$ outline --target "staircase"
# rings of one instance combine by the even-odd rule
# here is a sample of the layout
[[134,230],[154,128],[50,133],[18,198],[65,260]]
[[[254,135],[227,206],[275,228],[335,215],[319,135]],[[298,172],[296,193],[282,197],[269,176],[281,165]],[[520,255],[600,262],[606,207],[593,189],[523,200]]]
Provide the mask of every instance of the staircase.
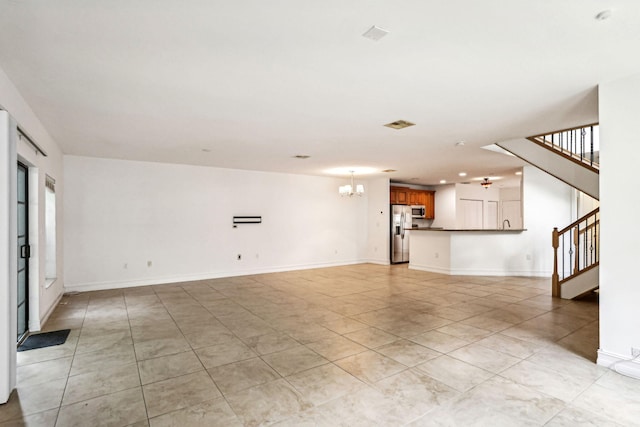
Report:
[[599,133],[597,124],[591,124],[583,127],[567,129],[547,134],[538,135],[527,138],[520,138],[501,142],[496,144],[500,147],[518,157],[592,197],[599,200]]
[[561,230],[554,228],[552,235],[552,245],[554,249],[554,270],[552,278],[552,295],[559,298],[572,299],[587,294],[599,287],[599,237],[600,233],[599,208],[596,209]]
[[[497,143],[498,146],[577,189],[599,200],[599,132],[598,123],[524,138]],[[552,279],[552,296],[568,299],[576,298],[593,291],[599,287],[599,207],[561,230],[554,228],[552,236],[552,242],[554,249],[554,271]]]

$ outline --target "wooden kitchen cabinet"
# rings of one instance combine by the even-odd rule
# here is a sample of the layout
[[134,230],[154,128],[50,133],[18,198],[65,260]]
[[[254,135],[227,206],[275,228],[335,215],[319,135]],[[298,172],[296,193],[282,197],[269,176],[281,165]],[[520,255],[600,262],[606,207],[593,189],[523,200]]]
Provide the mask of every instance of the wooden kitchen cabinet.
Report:
[[413,190],[409,190],[408,199],[409,197],[409,204],[412,205],[418,205],[418,197],[420,193],[419,191]]
[[427,195],[425,191],[420,191],[416,192],[414,197],[415,201],[415,203],[411,203],[411,204],[420,205],[426,205],[426,201]]
[[434,219],[435,207],[435,192],[427,190],[419,190],[402,187],[390,186],[390,203],[393,204],[416,205],[424,205],[426,209],[425,215],[427,219]]
[[435,192],[433,191],[426,191],[424,192],[425,200],[425,204],[424,202],[426,212],[425,213],[426,220],[427,219],[434,219],[435,217]]
[[390,187],[390,204],[409,204],[409,189],[404,187]]

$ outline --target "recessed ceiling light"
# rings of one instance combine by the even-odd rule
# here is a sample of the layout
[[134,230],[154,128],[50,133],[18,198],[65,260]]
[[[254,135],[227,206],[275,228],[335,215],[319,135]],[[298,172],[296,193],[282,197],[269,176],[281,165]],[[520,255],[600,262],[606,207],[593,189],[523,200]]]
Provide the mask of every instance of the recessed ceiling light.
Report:
[[389,31],[381,28],[374,25],[370,28],[364,33],[361,35],[364,37],[370,39],[374,41],[378,41],[389,33]]
[[443,179],[443,180],[438,181],[441,183],[439,184],[445,184],[447,181]]
[[203,152],[204,152],[208,153],[211,152],[211,149],[204,148],[200,150]]
[[399,120],[383,125],[397,130],[406,128],[407,127],[413,126],[416,124],[403,120]]
[[293,157],[293,158],[300,159],[307,159],[311,157],[308,155],[296,155],[294,156]]
[[456,142],[455,145],[456,146],[460,147],[465,145],[465,141],[458,141],[460,142]]
[[595,17],[595,19],[599,21],[603,21],[609,19],[612,15],[612,11],[610,10],[606,10],[599,12]]
[[384,169],[386,170],[382,170],[382,172],[387,173],[397,172],[395,171],[397,170],[391,169]]
[[514,175],[518,175],[518,176],[522,175],[522,171],[518,171],[514,173],[516,174]]
[[465,172],[461,172],[458,174],[460,177],[464,177],[467,176],[467,173]]
[[410,180],[416,181],[420,179],[421,178],[415,177],[411,178]]

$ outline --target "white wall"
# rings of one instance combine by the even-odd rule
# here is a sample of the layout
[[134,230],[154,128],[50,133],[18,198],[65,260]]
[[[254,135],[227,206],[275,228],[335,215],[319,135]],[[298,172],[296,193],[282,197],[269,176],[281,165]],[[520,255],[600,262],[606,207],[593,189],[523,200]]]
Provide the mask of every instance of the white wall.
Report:
[[367,232],[367,256],[368,262],[385,265],[390,263],[390,209],[389,182],[388,178],[381,178],[368,180],[365,189],[368,201],[367,214],[368,231]]
[[505,188],[499,188],[499,196],[501,201],[504,200],[521,200],[521,188],[519,187],[509,187]]
[[[199,279],[362,262],[367,259],[368,197],[341,198],[336,190],[346,179],[222,169],[216,168],[65,156],[65,287],[69,290],[82,290]],[[232,226],[233,215],[262,215],[262,224]],[[376,210],[383,210],[380,199],[388,196],[388,185],[386,195],[374,195]],[[386,194],[380,182],[365,187],[381,188],[377,191]]]
[[602,142],[600,164],[601,241],[600,270],[600,348],[598,362],[607,365],[611,358],[631,358],[631,347],[640,348],[640,287],[637,276],[638,251],[635,247],[640,238],[640,228],[636,225],[640,204],[634,194],[629,191],[637,180],[637,172],[640,161],[640,134],[638,130],[638,118],[640,114],[640,73],[627,78],[601,85],[599,93],[600,136]]
[[550,276],[553,270],[553,254],[551,236],[554,227],[562,228],[571,223],[572,219],[572,214],[571,210],[573,195],[572,187],[544,172],[532,166],[526,166],[523,170],[523,212],[524,226],[528,231],[522,234],[524,239],[523,246],[526,250],[525,256],[530,255],[531,259],[527,260],[533,270],[545,272],[545,276]]
[[[519,229],[523,228],[522,207],[522,185],[516,187],[499,188],[499,193],[500,197],[499,228],[508,228]],[[505,220],[509,220],[508,224]]]
[[456,184],[448,184],[436,187],[435,200],[435,218],[433,221],[432,227],[455,229],[456,227]]
[[589,213],[595,209],[600,206],[599,200],[595,199],[591,197],[585,193],[576,190],[576,204],[577,202],[576,211],[576,219],[577,219]]

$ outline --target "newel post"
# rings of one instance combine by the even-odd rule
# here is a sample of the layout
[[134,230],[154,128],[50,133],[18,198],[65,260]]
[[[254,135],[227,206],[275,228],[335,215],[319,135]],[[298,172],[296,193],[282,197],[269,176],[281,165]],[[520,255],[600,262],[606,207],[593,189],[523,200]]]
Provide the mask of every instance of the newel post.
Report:
[[558,268],[558,259],[559,237],[558,228],[554,227],[552,234],[552,245],[554,249],[553,273],[552,278],[552,297],[560,297],[559,279]]

